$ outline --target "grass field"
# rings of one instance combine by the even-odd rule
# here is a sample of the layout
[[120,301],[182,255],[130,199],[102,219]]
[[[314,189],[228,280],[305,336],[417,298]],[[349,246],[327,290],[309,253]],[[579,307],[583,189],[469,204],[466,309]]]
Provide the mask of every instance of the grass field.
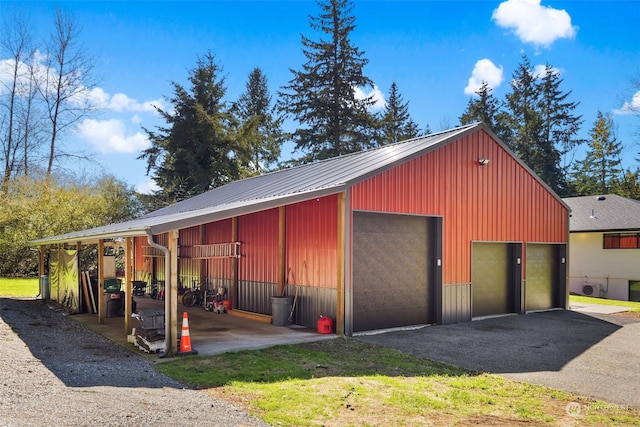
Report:
[[625,307],[629,307],[629,311],[640,313],[640,302],[626,301],[622,301],[600,298],[589,297],[577,295],[570,295],[570,302],[574,302],[578,303],[580,302],[584,303],[599,304],[616,306]]
[[39,278],[0,278],[0,296],[18,297],[23,298],[36,297],[39,293]]
[[206,391],[210,394],[240,406],[264,421],[275,425],[296,426],[403,426],[428,425],[444,426],[463,425],[536,425],[607,426],[640,425],[640,412],[549,388],[507,380],[497,375],[471,372],[416,357],[394,350],[375,346],[347,338],[338,338],[308,344],[276,346],[264,350],[232,352],[214,356],[182,358],[156,364],[158,370],[174,378]]

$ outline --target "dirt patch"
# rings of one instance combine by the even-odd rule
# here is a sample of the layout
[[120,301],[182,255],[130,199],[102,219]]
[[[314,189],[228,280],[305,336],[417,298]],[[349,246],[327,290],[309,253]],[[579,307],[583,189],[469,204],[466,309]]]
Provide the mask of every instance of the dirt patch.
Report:
[[616,313],[616,315],[626,317],[636,318],[640,318],[640,312],[630,311],[625,311],[627,312],[622,312]]

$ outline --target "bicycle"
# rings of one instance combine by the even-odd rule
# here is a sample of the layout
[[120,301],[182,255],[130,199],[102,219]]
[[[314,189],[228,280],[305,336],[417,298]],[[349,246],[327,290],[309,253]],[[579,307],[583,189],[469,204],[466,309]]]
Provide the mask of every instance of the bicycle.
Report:
[[184,306],[188,307],[192,307],[200,305],[204,301],[205,294],[200,285],[194,283],[194,287],[191,289],[183,293],[181,301]]

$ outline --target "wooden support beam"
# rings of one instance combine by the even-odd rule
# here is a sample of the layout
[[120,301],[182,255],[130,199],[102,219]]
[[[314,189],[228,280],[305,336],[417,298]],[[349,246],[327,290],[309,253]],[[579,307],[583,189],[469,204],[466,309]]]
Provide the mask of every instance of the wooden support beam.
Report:
[[125,269],[124,273],[125,287],[125,307],[124,314],[125,318],[124,320],[125,334],[128,335],[131,333],[131,326],[132,304],[133,295],[132,288],[132,283],[134,279],[134,239],[128,236],[125,240],[125,247],[124,245],[125,253]]
[[103,324],[105,316],[104,297],[103,298],[104,292],[104,240],[100,239],[98,242],[98,291],[96,297],[98,304],[98,320],[99,324]]
[[41,276],[45,275],[45,251],[47,250],[47,246],[42,245],[42,246],[37,247],[39,248],[39,275]]
[[167,277],[165,283],[165,298],[169,298],[169,336],[165,337],[165,339],[169,340],[170,346],[169,356],[176,355],[178,350],[177,343],[177,332],[178,328],[177,315],[177,287],[179,270],[178,272],[178,249],[179,231],[177,230],[173,230],[168,233],[169,241],[168,247],[170,255],[170,277]]

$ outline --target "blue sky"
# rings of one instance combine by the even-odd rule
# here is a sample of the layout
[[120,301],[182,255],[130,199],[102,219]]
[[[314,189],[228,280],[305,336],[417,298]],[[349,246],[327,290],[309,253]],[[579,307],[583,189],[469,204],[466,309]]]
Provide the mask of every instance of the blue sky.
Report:
[[[582,137],[587,137],[599,111],[612,114],[624,147],[623,158],[624,166],[637,167],[640,117],[629,114],[629,106],[640,109],[640,87],[632,85],[633,79],[640,80],[640,44],[637,29],[640,19],[640,1],[573,1],[535,0],[479,1],[413,1],[356,1],[353,9],[357,26],[352,35],[352,43],[364,51],[369,62],[364,71],[375,83],[381,106],[394,80],[414,119],[422,128],[428,125],[433,132],[456,125],[469,100],[483,79],[489,82],[500,100],[508,91],[512,74],[525,53],[535,67],[549,63],[562,74],[564,91],[573,91],[569,100],[581,103],[576,113],[583,115]],[[52,29],[56,6],[71,15],[82,30],[80,41],[95,58],[99,84],[91,96],[103,107],[101,114],[81,122],[75,131],[65,136],[67,146],[94,153],[94,162],[73,166],[85,170],[100,168],[144,192],[153,185],[146,173],[146,162],[135,159],[149,143],[140,126],[151,128],[163,124],[151,106],[169,107],[162,98],[172,95],[171,80],[188,87],[187,78],[198,57],[210,50],[223,68],[230,103],[244,91],[249,72],[259,66],[268,79],[272,95],[292,78],[290,69],[300,69],[303,62],[300,34],[315,40],[319,36],[310,29],[308,17],[319,12],[315,1],[20,1],[0,0],[0,11],[4,18],[17,9],[29,16],[35,40],[44,40]],[[291,157],[291,146],[284,147],[283,157]]]

